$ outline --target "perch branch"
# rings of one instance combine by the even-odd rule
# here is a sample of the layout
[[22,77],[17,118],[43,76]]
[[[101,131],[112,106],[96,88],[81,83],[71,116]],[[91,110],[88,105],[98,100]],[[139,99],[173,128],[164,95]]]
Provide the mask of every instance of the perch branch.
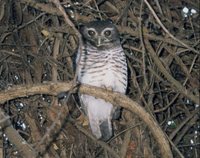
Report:
[[[167,139],[165,135],[160,127],[152,116],[148,113],[137,103],[133,101],[124,95],[121,94],[116,92],[109,91],[104,89],[86,85],[81,85],[74,88],[73,92],[79,91],[81,93],[95,96],[103,99],[113,104],[114,105],[120,105],[125,108],[137,115],[138,117],[146,123],[153,135],[155,139],[159,145],[161,151],[162,157],[167,158],[171,158],[172,156],[171,150]],[[73,83],[72,82],[68,83],[65,82],[61,83],[56,83],[48,82],[50,83],[46,83],[34,85],[24,86],[20,86],[6,90],[0,92],[0,103],[3,103],[9,100],[19,97],[23,97],[36,94],[45,94],[56,95],[61,92],[70,90]]]

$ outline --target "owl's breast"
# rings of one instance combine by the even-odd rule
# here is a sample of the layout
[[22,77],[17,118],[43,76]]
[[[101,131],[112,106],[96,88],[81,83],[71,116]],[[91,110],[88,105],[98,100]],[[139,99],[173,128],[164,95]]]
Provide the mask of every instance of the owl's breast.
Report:
[[99,87],[108,88],[121,93],[125,93],[126,92],[127,84],[127,66],[125,57],[124,52],[121,50],[117,52],[98,52],[98,54],[93,53],[89,54],[83,54],[80,61],[79,66],[78,80],[82,83]]

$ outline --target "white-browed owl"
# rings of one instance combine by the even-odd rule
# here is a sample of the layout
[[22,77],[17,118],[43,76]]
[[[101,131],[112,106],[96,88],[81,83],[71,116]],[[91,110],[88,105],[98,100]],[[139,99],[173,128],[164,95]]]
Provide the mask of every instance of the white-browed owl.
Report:
[[[82,36],[83,44],[81,49],[79,46],[76,62],[80,66],[77,66],[78,70],[78,81],[81,83],[98,87],[106,88],[107,89],[125,94],[127,86],[127,67],[126,58],[120,42],[119,34],[117,29],[111,21],[107,20],[102,21],[93,21],[83,25],[80,29]],[[101,99],[96,98],[92,96],[80,94],[80,98],[81,104],[85,113],[88,117],[90,126],[93,134],[99,139],[106,141],[111,138],[113,134],[112,125],[111,121],[114,115],[117,115],[117,108],[112,105],[112,104]],[[80,57],[81,51],[82,53]]]

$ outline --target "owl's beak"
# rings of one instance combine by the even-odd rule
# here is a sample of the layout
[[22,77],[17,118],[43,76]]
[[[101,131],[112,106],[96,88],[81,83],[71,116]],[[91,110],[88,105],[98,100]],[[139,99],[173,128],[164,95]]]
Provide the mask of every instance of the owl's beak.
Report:
[[98,47],[102,45],[102,37],[100,36],[98,36],[97,41],[97,45]]

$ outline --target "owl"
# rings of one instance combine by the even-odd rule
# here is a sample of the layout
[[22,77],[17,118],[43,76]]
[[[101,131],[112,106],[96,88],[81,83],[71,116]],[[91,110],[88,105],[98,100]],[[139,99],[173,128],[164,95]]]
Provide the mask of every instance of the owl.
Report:
[[[78,82],[84,84],[90,85],[103,88],[124,94],[125,94],[127,86],[127,67],[126,58],[120,42],[119,34],[117,29],[115,25],[111,21],[107,20],[101,20],[93,21],[81,26],[80,31],[82,35],[82,46],[79,47],[78,50],[76,61],[77,70],[78,74]],[[113,116],[115,119],[120,112],[112,104],[102,99],[97,98],[89,95],[81,94],[80,99],[81,105],[83,109],[89,120],[89,122],[92,132],[96,137],[98,139],[105,141],[109,140],[113,135],[112,122]]]

